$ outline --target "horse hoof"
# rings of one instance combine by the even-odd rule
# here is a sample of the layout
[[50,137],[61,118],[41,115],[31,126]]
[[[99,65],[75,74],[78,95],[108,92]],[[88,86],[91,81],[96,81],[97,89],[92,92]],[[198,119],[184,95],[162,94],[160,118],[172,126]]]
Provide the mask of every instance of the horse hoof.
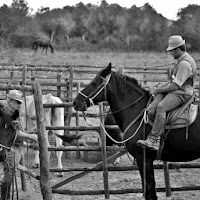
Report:
[[118,162],[115,162],[114,161],[113,166],[117,166],[121,163]]
[[57,174],[57,177],[62,178],[63,178],[63,174]]

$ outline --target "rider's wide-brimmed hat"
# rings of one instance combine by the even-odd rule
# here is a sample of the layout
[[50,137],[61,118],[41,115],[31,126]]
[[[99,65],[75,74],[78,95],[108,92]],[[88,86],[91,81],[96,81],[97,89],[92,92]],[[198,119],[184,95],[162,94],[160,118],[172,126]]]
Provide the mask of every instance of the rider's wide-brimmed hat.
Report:
[[22,103],[23,101],[22,100],[23,96],[21,91],[19,90],[10,90],[8,96],[7,97],[11,99],[13,99]]
[[175,35],[170,37],[169,36],[168,44],[168,48],[165,50],[169,51],[174,50],[172,49],[178,48],[178,47],[183,45],[184,43],[185,45],[185,40],[183,40],[183,38],[179,35]]

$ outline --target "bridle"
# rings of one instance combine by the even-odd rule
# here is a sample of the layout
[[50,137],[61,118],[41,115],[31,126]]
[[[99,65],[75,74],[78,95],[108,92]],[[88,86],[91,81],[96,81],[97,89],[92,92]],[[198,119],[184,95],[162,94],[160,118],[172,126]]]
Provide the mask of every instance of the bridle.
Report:
[[[103,90],[104,92],[104,97],[106,102],[107,98],[107,87],[106,87],[108,84],[110,80],[112,73],[111,73],[105,78],[101,77],[102,80],[103,78],[103,82],[92,92],[88,95],[88,96],[81,92],[78,93],[80,94],[84,97],[86,98],[82,100],[85,102],[89,99],[90,105],[94,105],[93,100],[96,96],[98,96]],[[112,114],[120,112],[128,108],[137,103],[146,95],[147,91],[146,92],[142,92],[142,91],[135,87],[135,88],[138,92],[142,94],[140,97],[130,104],[119,110],[112,112],[108,113],[109,112],[102,114],[105,115],[109,114],[113,113]]]
[[105,102],[107,99],[107,94],[106,87],[110,80],[112,74],[110,74],[105,78],[101,77],[102,80],[103,78],[103,81],[93,92],[88,95],[88,96],[81,92],[78,93],[80,94],[84,97],[86,98],[82,100],[86,102],[88,99],[91,105],[91,102],[93,102],[93,99],[97,96],[103,91],[104,91]]
[[[146,106],[134,120],[128,125],[123,134],[123,135],[129,130],[132,125],[136,123],[142,116],[143,114],[143,117],[138,127],[135,132],[135,133],[125,140],[120,142],[113,139],[107,132],[104,127],[101,123],[101,121],[100,120],[100,125],[101,125],[104,131],[109,138],[116,143],[121,144],[126,142],[133,138],[136,135],[143,123],[144,122],[146,121],[146,112],[148,109],[148,107],[152,98],[152,96],[151,96]],[[94,105],[93,100],[97,95],[99,95],[104,89],[104,93],[105,101],[107,98],[107,94],[106,87],[108,84],[110,80],[112,74],[109,74],[106,78],[100,77],[104,80],[103,81],[92,93],[91,92],[88,96],[81,92],[78,93],[85,97],[86,98],[82,101],[86,101],[89,100],[90,104]],[[111,113],[117,113],[122,111],[137,103],[138,102],[146,95],[147,91],[145,92],[143,92],[137,88],[135,89],[140,92],[142,95],[137,99],[133,102],[125,107],[117,111]],[[83,114],[85,115],[84,111]]]

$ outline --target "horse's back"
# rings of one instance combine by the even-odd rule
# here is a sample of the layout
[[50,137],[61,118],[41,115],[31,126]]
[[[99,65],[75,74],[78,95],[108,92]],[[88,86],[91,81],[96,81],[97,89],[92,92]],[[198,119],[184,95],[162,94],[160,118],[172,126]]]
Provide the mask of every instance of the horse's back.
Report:
[[[51,110],[51,108],[44,108],[44,121],[46,126],[50,126],[51,124],[55,126],[64,126],[64,108],[60,107],[62,108],[55,108]],[[26,112],[28,116],[36,116],[35,106],[34,97],[33,95],[29,95],[31,96],[26,96],[26,99],[23,99],[23,102],[21,107],[21,111],[23,114],[23,118],[25,119],[22,119],[23,126],[25,126],[24,123],[25,125]],[[50,92],[49,94],[43,95],[42,96],[42,103],[45,104],[53,104],[62,103],[62,100],[58,97],[53,96]],[[32,124],[33,126],[33,123],[29,123],[30,125]],[[54,110],[53,112],[51,111]],[[32,119],[27,119],[30,120]],[[25,107],[26,105],[26,109]]]

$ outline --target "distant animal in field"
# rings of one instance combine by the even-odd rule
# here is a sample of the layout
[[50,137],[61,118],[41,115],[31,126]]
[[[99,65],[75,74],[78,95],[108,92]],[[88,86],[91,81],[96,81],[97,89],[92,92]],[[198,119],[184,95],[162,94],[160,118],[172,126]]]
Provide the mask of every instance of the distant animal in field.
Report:
[[47,51],[49,47],[51,51],[51,53],[54,53],[54,47],[52,45],[50,40],[40,39],[38,39],[34,41],[32,45],[32,49],[36,51],[34,52],[37,52],[38,48],[39,47],[43,48],[42,53],[43,53],[46,48],[46,53],[47,55]]

